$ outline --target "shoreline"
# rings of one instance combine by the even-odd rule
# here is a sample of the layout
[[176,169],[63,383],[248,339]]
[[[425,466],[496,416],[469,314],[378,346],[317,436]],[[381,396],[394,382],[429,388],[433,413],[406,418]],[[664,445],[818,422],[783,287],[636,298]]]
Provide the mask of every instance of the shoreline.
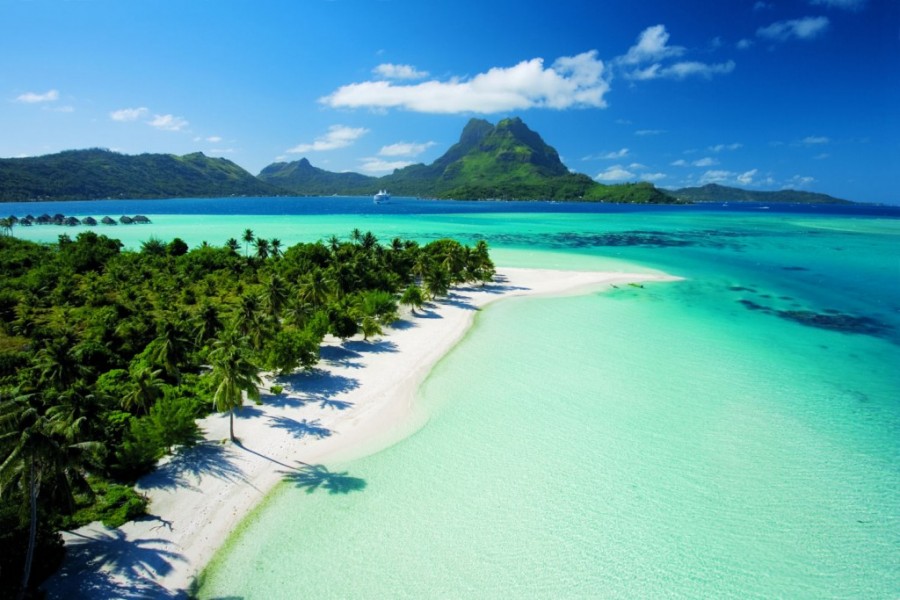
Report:
[[[520,296],[561,296],[582,294],[620,284],[677,280],[669,275],[500,268],[492,285],[453,288],[449,297],[428,304],[423,310],[407,312],[379,338],[342,340],[326,338],[321,349],[321,360],[314,370],[276,378],[264,377],[262,406],[247,404],[235,414],[235,433],[240,443],[228,443],[228,413],[214,413],[199,422],[204,437],[198,445],[163,459],[156,470],[139,481],[136,488],[150,498],[147,516],[111,530],[96,522],[63,535],[68,553],[61,569],[42,585],[49,597],[86,598],[121,596],[187,597],[192,584],[240,522],[251,513],[285,476],[322,463],[336,464],[369,455],[395,444],[424,425],[428,418],[415,404],[417,391],[434,365],[466,335],[478,310],[499,299]],[[276,382],[285,388],[278,397],[268,393],[269,386]]]

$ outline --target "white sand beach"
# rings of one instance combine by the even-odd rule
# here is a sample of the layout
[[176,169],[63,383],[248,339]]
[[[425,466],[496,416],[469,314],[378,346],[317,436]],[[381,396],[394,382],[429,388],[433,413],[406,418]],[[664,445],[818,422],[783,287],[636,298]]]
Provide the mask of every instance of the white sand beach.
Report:
[[450,296],[404,316],[381,337],[367,341],[327,339],[322,348],[322,359],[314,370],[276,379],[286,389],[278,396],[266,392],[272,380],[266,378],[261,407],[250,403],[235,415],[235,431],[240,443],[228,443],[228,414],[214,414],[201,421],[205,441],[163,461],[157,470],[140,481],[138,488],[150,498],[149,516],[110,531],[98,523],[64,534],[69,553],[61,570],[43,585],[51,598],[152,597],[186,597],[192,582],[231,533],[276,484],[291,473],[306,472],[328,487],[328,467],[385,448],[423,425],[427,417],[415,407],[416,390],[438,360],[464,336],[478,309],[498,299],[526,295],[567,295],[634,282],[672,280],[667,275],[561,271],[505,268],[498,271],[497,281],[491,285],[455,288]]

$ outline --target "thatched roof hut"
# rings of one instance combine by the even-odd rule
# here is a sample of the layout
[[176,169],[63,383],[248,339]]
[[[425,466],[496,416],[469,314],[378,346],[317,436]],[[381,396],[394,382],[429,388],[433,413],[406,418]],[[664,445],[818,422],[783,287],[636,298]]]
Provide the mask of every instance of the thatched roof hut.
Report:
[[63,224],[67,226],[76,226],[81,224],[81,221],[77,218],[73,216],[69,216],[71,217],[68,217],[63,220]]
[[147,224],[151,222],[149,218],[143,215],[137,215],[133,217],[133,222],[137,224]]
[[89,216],[82,220],[82,224],[90,226],[95,226],[97,225],[97,221],[93,217]]
[[22,226],[32,226],[34,221],[33,218],[27,217],[26,217],[19,221],[19,225]]
[[64,224],[65,218],[64,214],[58,213],[52,217],[52,223],[56,225],[60,225]]
[[119,221],[123,224],[131,224],[133,223],[133,219],[128,216],[124,215],[120,217]]
[[48,214],[45,213],[37,217],[36,222],[39,224],[48,224],[52,222],[52,217]]
[[115,225],[117,224],[115,220],[108,216],[104,216],[102,220],[101,221],[102,224],[107,225]]

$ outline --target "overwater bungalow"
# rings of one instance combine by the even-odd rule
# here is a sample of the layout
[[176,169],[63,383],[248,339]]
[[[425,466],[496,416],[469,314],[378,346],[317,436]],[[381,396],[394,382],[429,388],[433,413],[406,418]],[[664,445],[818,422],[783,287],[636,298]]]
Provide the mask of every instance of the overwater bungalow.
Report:
[[63,220],[63,224],[67,226],[76,226],[81,224],[81,221],[77,218],[73,216],[69,216],[71,217],[68,217]]
[[32,226],[34,221],[33,217],[29,215],[19,221],[19,225],[22,226]]
[[108,216],[104,216],[101,221],[102,224],[107,225],[116,225],[117,223],[115,220]]
[[143,215],[135,215],[137,216],[133,217],[133,222],[137,224],[147,224],[151,223],[150,219],[147,217]]
[[61,213],[56,213],[52,218],[52,223],[57,225],[61,225],[64,223],[66,216]]
[[36,221],[38,225],[48,224],[52,223],[52,217],[48,214],[45,213],[37,217]]
[[93,217],[89,216],[81,220],[82,224],[90,226],[95,226],[97,225],[97,221]]
[[133,219],[128,216],[124,215],[120,217],[119,221],[123,224],[131,224],[133,223]]

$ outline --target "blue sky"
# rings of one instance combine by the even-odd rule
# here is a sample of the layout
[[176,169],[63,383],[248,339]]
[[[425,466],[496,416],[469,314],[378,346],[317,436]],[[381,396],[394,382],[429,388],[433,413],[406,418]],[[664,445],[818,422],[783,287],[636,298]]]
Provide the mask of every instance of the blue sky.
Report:
[[307,158],[317,167],[379,175],[413,162],[430,163],[455,142],[468,119],[519,116],[559,152],[568,167],[607,183],[646,180],[667,188],[713,182],[755,189],[805,188],[859,201],[900,203],[900,3],[895,0],[605,0],[412,2],[408,0],[70,0],[0,0],[0,157],[34,156],[72,148],[103,147],[125,152],[204,153],[228,158],[255,174],[270,162]]

